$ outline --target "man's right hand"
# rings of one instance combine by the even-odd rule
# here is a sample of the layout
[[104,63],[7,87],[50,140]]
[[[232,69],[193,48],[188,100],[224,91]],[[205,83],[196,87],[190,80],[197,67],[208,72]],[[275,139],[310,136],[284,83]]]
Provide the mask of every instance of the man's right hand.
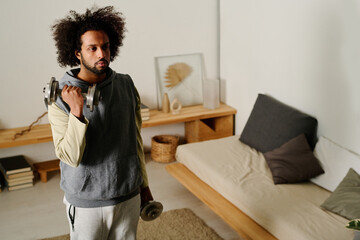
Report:
[[62,90],[62,93],[61,93],[63,101],[67,103],[68,104],[70,108],[70,112],[79,119],[82,120],[83,118],[83,111],[84,99],[80,88],[75,86],[71,86],[65,85]]

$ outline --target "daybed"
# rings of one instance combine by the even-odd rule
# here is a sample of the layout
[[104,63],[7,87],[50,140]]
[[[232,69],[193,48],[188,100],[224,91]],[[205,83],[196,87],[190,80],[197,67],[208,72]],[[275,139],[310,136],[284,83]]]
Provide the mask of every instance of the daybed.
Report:
[[[337,188],[351,166],[360,173],[360,159],[323,137],[317,142],[316,131],[317,120],[281,103],[261,93],[258,97],[248,121],[241,135],[178,146],[176,154],[177,162],[166,167],[169,172],[203,201],[227,222],[245,239],[275,239],[318,240],[322,239],[331,240],[345,240],[354,238],[353,230],[345,228],[350,219],[343,217],[345,208],[350,214],[351,218],[360,214],[340,204],[331,209],[331,198],[339,191]],[[294,144],[295,139],[301,139]],[[261,140],[252,142],[256,138]],[[360,185],[355,184],[358,190]],[[346,159],[335,159],[341,157]]]

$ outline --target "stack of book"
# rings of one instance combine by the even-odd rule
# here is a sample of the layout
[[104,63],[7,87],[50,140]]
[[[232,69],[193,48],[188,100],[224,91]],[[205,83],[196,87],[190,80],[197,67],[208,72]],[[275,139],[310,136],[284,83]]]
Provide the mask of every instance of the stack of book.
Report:
[[150,118],[150,110],[148,106],[142,103],[141,104],[141,114],[143,122],[145,120],[149,120]]
[[4,177],[6,182],[6,185],[9,191],[25,188],[33,186],[34,173],[33,172],[31,166],[22,155],[17,155],[19,156],[8,157],[0,159],[0,170]]

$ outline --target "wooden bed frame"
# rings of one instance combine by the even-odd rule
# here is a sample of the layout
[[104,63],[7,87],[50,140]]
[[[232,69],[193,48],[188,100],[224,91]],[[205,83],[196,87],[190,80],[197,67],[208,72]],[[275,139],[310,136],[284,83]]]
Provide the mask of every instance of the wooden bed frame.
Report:
[[220,194],[204,182],[193,173],[184,165],[180,163],[176,163],[165,166],[166,170],[183,185],[208,206],[218,215],[234,229],[241,237],[247,240],[273,240],[277,239],[261,226],[259,225],[234,205]]

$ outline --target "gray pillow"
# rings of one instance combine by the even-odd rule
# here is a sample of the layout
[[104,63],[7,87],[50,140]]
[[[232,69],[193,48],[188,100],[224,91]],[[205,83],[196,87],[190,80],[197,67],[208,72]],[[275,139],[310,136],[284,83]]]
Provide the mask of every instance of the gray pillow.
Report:
[[273,98],[263,94],[259,94],[248,120],[240,137],[240,141],[256,149],[261,152],[267,152],[279,147],[286,142],[302,133],[304,133],[312,151],[314,149],[317,139],[317,119],[299,111],[278,101]]
[[330,197],[325,200],[321,207],[346,218],[350,220],[352,219],[356,219],[360,218],[360,203],[359,205],[360,197],[360,177],[358,173],[354,169],[350,168],[347,174],[334,191],[330,196]]
[[282,146],[264,154],[264,156],[272,174],[274,183],[276,184],[297,183],[306,181],[323,173],[324,172],[318,160],[314,155],[310,148],[304,135],[305,134],[301,134],[282,145]]

